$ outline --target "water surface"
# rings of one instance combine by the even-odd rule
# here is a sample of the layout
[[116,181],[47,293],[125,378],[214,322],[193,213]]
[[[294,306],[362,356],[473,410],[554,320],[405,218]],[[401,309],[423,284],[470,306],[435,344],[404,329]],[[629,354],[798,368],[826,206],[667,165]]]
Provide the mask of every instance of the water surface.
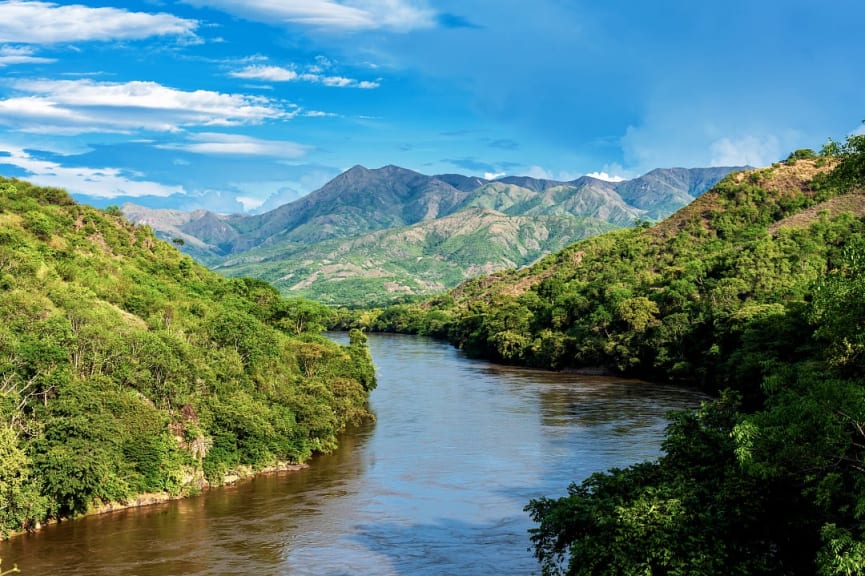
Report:
[[627,380],[509,368],[467,359],[446,344],[418,337],[371,335],[369,340],[380,384],[370,397],[378,422],[346,434],[337,453],[315,459],[308,470],[262,476],[191,499],[63,523],[0,545],[5,567],[17,562],[25,575],[300,575],[341,576],[345,575],[536,574],[539,569],[529,550],[528,530],[532,525],[523,508],[531,497],[563,495],[569,482],[581,480],[593,472],[657,457],[668,410],[696,405],[703,398],[694,391]]

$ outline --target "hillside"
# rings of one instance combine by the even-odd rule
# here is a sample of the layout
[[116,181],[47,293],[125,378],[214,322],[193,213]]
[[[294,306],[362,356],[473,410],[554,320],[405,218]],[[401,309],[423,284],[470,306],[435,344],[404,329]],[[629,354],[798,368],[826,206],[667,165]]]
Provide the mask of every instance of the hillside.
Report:
[[576,243],[530,267],[476,279],[423,304],[395,306],[360,318],[374,329],[412,331],[447,337],[467,352],[501,361],[561,369],[600,370],[700,386],[716,397],[695,411],[672,414],[659,459],[597,474],[569,486],[564,496],[534,498],[526,508],[537,525],[529,532],[544,574],[583,576],[638,574],[845,576],[865,573],[865,540],[863,462],[865,458],[865,154],[865,135],[853,135],[843,144],[829,143],[819,155],[807,149],[794,152],[786,162],[726,177],[711,190],[661,224],[616,231]]
[[845,242],[861,230],[862,195],[859,190],[833,196],[822,182],[834,164],[817,158],[729,175],[708,192],[658,225],[612,232],[573,245],[522,270],[506,271],[466,282],[452,291],[446,301],[451,303],[436,312],[452,318],[445,329],[450,339],[468,352],[501,361],[556,368],[593,368],[651,378],[685,378],[716,386],[728,339],[749,314],[762,314],[772,305],[780,305],[804,298],[809,286],[823,275]]
[[275,289],[258,280],[229,280],[208,270],[155,237],[149,228],[133,225],[114,211],[104,212],[77,204],[62,190],[35,187],[19,180],[0,179],[0,466],[0,535],[34,526],[45,519],[71,517],[108,502],[127,502],[142,493],[189,494],[229,477],[283,462],[300,462],[335,447],[339,431],[367,417],[366,396],[375,383],[372,365],[361,334],[356,334],[350,346],[338,346],[318,334],[330,311],[314,303],[283,300]]
[[368,306],[386,304],[402,296],[413,296],[440,292],[469,278],[507,268],[520,267],[580,239],[613,229],[613,225],[599,220],[566,216],[510,217],[490,209],[469,208],[448,216],[427,221],[406,227],[383,230],[348,239],[331,240],[308,246],[295,243],[278,243],[253,249],[215,266],[215,270],[229,275],[254,276],[266,280],[285,293],[311,298],[326,304],[361,302]]
[[[224,216],[202,211],[187,214],[149,209],[126,203],[122,211],[132,221],[151,226],[161,238],[182,242],[181,250],[229,275],[248,275],[273,280],[283,292],[341,304],[366,304],[383,302],[404,296],[424,295],[452,287],[470,276],[527,263],[574,240],[616,227],[628,227],[641,220],[660,218],[697,197],[733,168],[656,170],[638,179],[615,183],[584,177],[569,183],[516,176],[493,181],[453,174],[428,176],[394,166],[370,170],[357,165],[306,197],[257,216],[230,215]],[[500,225],[456,232],[471,257],[451,259],[452,246],[443,245],[441,253],[431,244],[406,249],[422,259],[413,263],[400,261],[386,245],[378,249],[369,247],[370,234],[429,224],[444,219],[431,235],[476,218],[477,208],[500,212]]]

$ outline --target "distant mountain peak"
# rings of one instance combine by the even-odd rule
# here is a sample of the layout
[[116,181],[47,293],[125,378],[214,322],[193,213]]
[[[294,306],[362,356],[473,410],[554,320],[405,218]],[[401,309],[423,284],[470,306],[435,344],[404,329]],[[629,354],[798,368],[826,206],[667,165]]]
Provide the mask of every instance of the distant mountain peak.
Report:
[[[693,169],[658,169],[631,181],[611,182],[587,176],[568,182],[524,176],[510,176],[495,180],[457,174],[429,176],[392,164],[372,169],[356,164],[317,190],[270,211],[254,215],[219,216],[206,212],[189,213],[123,208],[130,220],[146,222],[163,237],[184,239],[184,250],[207,264],[217,266],[224,272],[251,274],[264,269],[264,257],[275,281],[288,274],[294,279],[288,287],[311,284],[307,274],[318,274],[316,284],[324,291],[329,282],[348,282],[349,269],[386,266],[369,246],[394,231],[401,231],[387,246],[391,254],[413,255],[419,279],[423,266],[417,256],[452,266],[449,278],[464,279],[462,263],[474,270],[486,270],[494,260],[483,259],[499,250],[495,266],[526,261],[511,253],[505,258],[497,246],[520,247],[518,252],[538,256],[564,242],[616,227],[630,226],[639,219],[659,220],[688,203],[732,170],[723,168]],[[405,234],[422,236],[433,251],[414,254],[421,245],[399,240]],[[326,267],[311,273],[316,254],[340,269]],[[463,222],[461,240],[448,240],[455,231],[454,222]]]

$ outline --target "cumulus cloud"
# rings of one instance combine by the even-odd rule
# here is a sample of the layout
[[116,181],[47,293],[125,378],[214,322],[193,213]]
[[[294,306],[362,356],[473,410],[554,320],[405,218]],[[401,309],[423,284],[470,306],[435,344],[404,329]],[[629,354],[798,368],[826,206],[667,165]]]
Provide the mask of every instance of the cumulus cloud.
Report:
[[123,83],[97,82],[87,79],[73,80],[22,80],[12,83],[17,95],[0,101],[0,123],[27,132],[78,134],[89,132],[123,132],[139,129],[158,131],[175,131],[187,126],[230,126],[261,123],[266,120],[287,119],[297,114],[297,108],[289,109],[281,103],[263,97],[222,93],[204,90],[182,91],[153,82],[136,81]]
[[242,206],[244,212],[248,212],[255,209],[260,207],[264,202],[264,200],[256,198],[244,196],[237,196],[236,199]]
[[132,176],[117,168],[66,167],[57,162],[38,159],[23,148],[0,143],[0,150],[6,154],[0,156],[0,165],[14,166],[27,172],[27,179],[40,185],[64,188],[73,193],[80,193],[95,197],[110,198],[121,196],[155,196],[164,197],[185,192],[182,186],[169,186],[155,182],[132,179]]
[[353,80],[345,77],[335,76],[324,77],[316,75],[304,75],[304,78],[314,82],[320,82],[327,86],[342,87],[346,87],[350,85],[354,82]]
[[489,180],[495,180],[502,177],[506,176],[506,172],[497,172],[495,173],[491,172],[485,172],[483,176],[484,179]]
[[[791,150],[802,147],[804,132],[788,125],[789,118],[783,117],[778,110],[754,104],[747,107],[725,107],[724,102],[706,101],[677,102],[673,104],[654,101],[640,123],[628,127],[621,141],[625,165],[630,173],[643,173],[654,168],[680,166],[686,167],[705,166],[765,166],[782,158]],[[604,172],[617,173],[604,167]]]
[[711,145],[711,166],[767,166],[781,157],[781,151],[779,139],[773,135],[756,136],[752,134],[735,139],[726,137],[715,141]]
[[352,30],[390,29],[397,31],[408,31],[421,28],[429,28],[436,25],[436,14],[420,2],[408,0],[355,0],[351,2],[341,2],[333,0],[294,0],[290,2],[276,2],[272,0],[186,0],[189,4],[220,9],[239,17],[271,24],[277,23],[303,25],[319,29]]
[[83,41],[134,40],[157,36],[173,36],[195,38],[194,32],[198,25],[197,21],[184,19],[165,13],[152,14],[107,7],[95,8],[78,4],[62,5],[46,2],[14,0],[0,3],[0,42],[28,44],[50,44]]
[[207,132],[191,135],[189,143],[165,145],[159,147],[179,150],[198,154],[221,155],[264,156],[279,158],[295,159],[306,155],[311,147],[290,141],[272,140],[261,139],[243,135]]
[[276,82],[284,82],[298,79],[298,74],[292,70],[276,66],[258,65],[251,65],[237,71],[230,72],[229,75],[238,78],[262,80]]
[[604,171],[587,173],[586,176],[600,180],[611,182],[621,182],[625,180],[622,176],[611,175]]
[[18,64],[33,64],[52,63],[56,61],[55,59],[34,56],[35,52],[30,46],[14,46],[4,45],[0,47],[0,67]]
[[240,70],[229,72],[229,76],[245,79],[252,79],[273,82],[280,82],[301,81],[320,84],[331,87],[348,87],[364,89],[372,89],[380,86],[379,82],[369,81],[362,81],[342,76],[329,76],[321,73],[323,69],[317,65],[309,67],[308,71],[300,74],[291,69],[278,66],[256,64],[247,66]]

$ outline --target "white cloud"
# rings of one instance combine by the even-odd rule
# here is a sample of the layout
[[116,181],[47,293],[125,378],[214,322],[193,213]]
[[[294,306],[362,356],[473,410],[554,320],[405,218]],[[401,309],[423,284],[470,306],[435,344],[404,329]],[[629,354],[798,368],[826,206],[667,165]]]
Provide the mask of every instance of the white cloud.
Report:
[[95,8],[82,5],[59,5],[47,2],[13,0],[0,3],[0,42],[35,44],[50,44],[83,41],[130,40],[159,36],[174,36],[195,38],[194,32],[198,25],[197,21],[178,18],[167,13],[152,14],[128,11],[111,7]]
[[185,192],[182,186],[169,186],[158,183],[131,179],[120,169],[110,168],[66,167],[56,162],[36,159],[23,148],[0,143],[0,150],[8,155],[0,155],[0,165],[11,165],[26,171],[28,180],[40,185],[63,188],[70,192],[85,194],[96,197],[111,198],[119,196],[157,196],[164,197]]
[[359,81],[355,79],[339,76],[328,76],[310,73],[305,73],[300,76],[301,79],[309,82],[322,84],[330,87],[370,89],[378,88],[381,83],[372,81]]
[[491,173],[493,172],[485,172],[483,176],[484,179],[489,180],[495,180],[502,177],[506,176],[506,172]]
[[429,28],[435,26],[435,13],[427,8],[420,2],[408,0],[354,0],[347,3],[333,0],[293,0],[289,2],[280,2],[273,0],[186,0],[189,4],[220,9],[243,18],[273,24],[298,24],[320,29],[353,30],[388,29],[399,31],[407,31],[420,28]]
[[344,77],[335,76],[323,77],[315,77],[310,74],[312,81],[318,81],[327,86],[340,87],[346,87],[351,85],[356,82],[351,79]]
[[369,81],[363,81],[341,76],[329,76],[321,74],[322,67],[318,65],[309,66],[306,72],[299,74],[292,69],[276,66],[255,64],[247,66],[240,70],[229,72],[229,76],[245,79],[251,79],[275,82],[301,81],[320,84],[331,87],[348,87],[364,89],[374,89],[380,86],[379,82]]
[[[710,100],[691,98],[687,101],[677,101],[678,95],[670,95],[665,102],[659,98],[650,103],[648,111],[639,124],[628,127],[621,141],[627,173],[644,173],[654,168],[710,166],[766,166],[786,156],[789,151],[800,147],[807,142],[801,129],[787,125],[790,119],[782,115],[783,107],[770,108],[776,103],[755,103],[738,107],[728,102],[736,99]],[[604,172],[617,173],[604,167]]]
[[90,132],[124,132],[137,129],[160,131],[175,131],[186,126],[229,126],[261,123],[266,120],[286,119],[297,115],[297,109],[288,111],[284,105],[264,97],[221,93],[206,90],[182,91],[151,82],[136,81],[124,83],[97,82],[87,79],[73,80],[23,80],[12,83],[20,95],[0,101],[0,123],[27,132],[74,134]]
[[736,139],[722,138],[712,143],[710,147],[712,156],[711,161],[711,166],[741,166],[746,165],[758,167],[767,166],[781,157],[781,151],[779,139],[773,135],[758,136],[748,135]]
[[599,172],[594,172],[586,174],[586,176],[600,180],[611,182],[621,182],[626,179],[620,176],[611,175],[604,171]]
[[260,139],[242,135],[218,133],[198,133],[190,136],[191,143],[164,145],[158,147],[185,151],[198,154],[215,155],[229,155],[262,156],[293,159],[302,157],[310,150],[308,146],[289,141],[269,140]]
[[0,67],[17,64],[33,64],[52,63],[56,61],[55,59],[34,56],[35,52],[32,48],[25,46],[13,46],[5,45],[0,47]]
[[250,65],[241,70],[229,73],[230,76],[240,78],[262,80],[277,82],[282,82],[295,80],[299,77],[295,71],[277,66],[255,65]]
[[244,212],[248,212],[255,209],[260,207],[264,202],[264,200],[256,198],[243,196],[237,196],[236,199],[243,207]]

